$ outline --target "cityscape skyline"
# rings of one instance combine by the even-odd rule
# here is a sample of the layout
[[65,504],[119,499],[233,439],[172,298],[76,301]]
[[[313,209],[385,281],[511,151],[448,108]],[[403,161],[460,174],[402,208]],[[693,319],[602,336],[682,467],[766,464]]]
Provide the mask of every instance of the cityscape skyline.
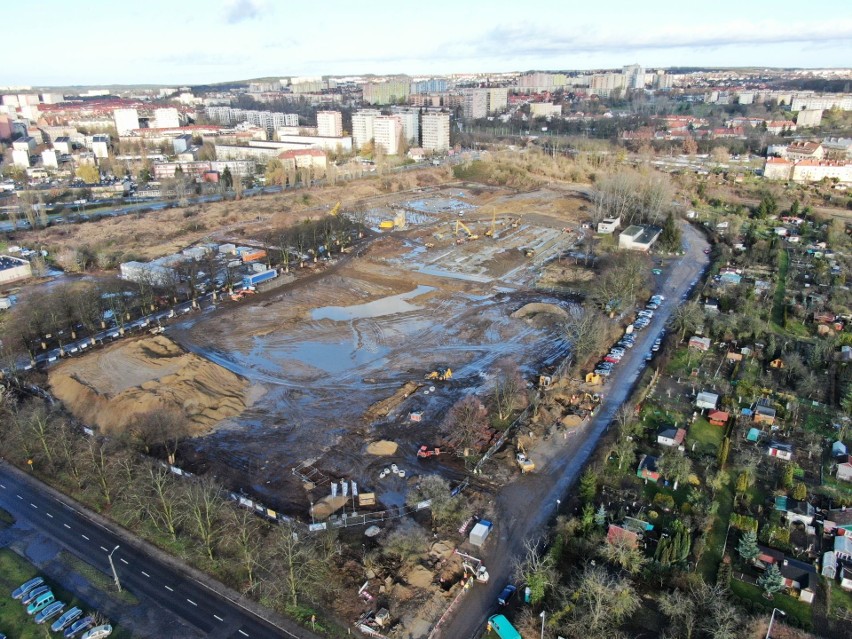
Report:
[[[794,21],[782,18],[796,9],[792,2],[774,2],[771,19],[763,6],[743,5],[726,0],[713,4],[713,15],[688,15],[681,2],[655,2],[654,11],[641,10],[633,4],[617,0],[604,6],[583,6],[574,11],[553,0],[530,0],[521,16],[505,16],[490,4],[473,1],[457,7],[447,0],[437,0],[426,7],[380,1],[358,6],[331,0],[319,20],[314,6],[290,5],[262,0],[219,0],[213,3],[191,0],[176,6],[157,0],[144,5],[121,5],[95,0],[86,13],[57,0],[44,0],[42,9],[51,19],[45,21],[38,37],[56,46],[41,46],[26,29],[12,30],[7,37],[14,50],[28,53],[0,73],[0,85],[52,86],[106,84],[196,84],[275,76],[392,74],[435,75],[457,73],[616,68],[636,61],[646,67],[774,67],[829,68],[850,66],[847,52],[852,44],[852,20],[845,18],[843,2],[821,2],[821,15]],[[15,4],[5,10],[11,24],[25,24],[31,9]],[[834,16],[830,31],[823,26],[826,15]],[[86,37],[68,41],[68,34],[82,34]]]

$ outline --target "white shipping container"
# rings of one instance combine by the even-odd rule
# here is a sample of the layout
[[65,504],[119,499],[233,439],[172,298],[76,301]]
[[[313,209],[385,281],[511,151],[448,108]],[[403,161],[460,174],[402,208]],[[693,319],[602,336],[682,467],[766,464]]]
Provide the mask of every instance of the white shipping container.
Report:
[[491,525],[488,523],[478,522],[473,528],[469,536],[469,540],[472,545],[479,547],[483,545],[491,530]]

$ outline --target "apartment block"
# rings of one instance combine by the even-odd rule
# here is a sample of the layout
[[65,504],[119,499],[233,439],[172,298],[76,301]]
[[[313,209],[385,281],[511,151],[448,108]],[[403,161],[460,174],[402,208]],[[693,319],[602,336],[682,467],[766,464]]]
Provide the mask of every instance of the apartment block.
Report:
[[164,129],[171,128],[176,128],[180,127],[180,115],[177,109],[173,107],[163,108],[154,110],[154,123],[152,128]]
[[488,89],[469,89],[464,92],[463,96],[464,100],[463,105],[463,116],[465,120],[473,120],[487,117],[488,113]]
[[113,117],[118,136],[128,135],[131,131],[140,129],[138,113],[135,108],[129,108],[125,109],[115,109],[113,112]]
[[382,82],[369,82],[361,85],[363,93],[363,103],[373,105],[382,105],[393,104],[401,102],[406,102],[410,93],[410,82],[407,80],[389,80]]
[[449,150],[450,146],[450,117],[448,113],[438,112],[429,112],[423,114],[421,118],[422,128],[422,148],[427,151],[442,152]]
[[317,134],[322,137],[341,137],[343,134],[342,113],[338,111],[319,111],[317,114]]
[[394,115],[389,116],[378,116],[373,119],[373,136],[375,148],[381,147],[387,155],[397,155],[399,152],[399,142],[403,132],[403,126],[400,117]]
[[392,114],[400,118],[403,130],[403,134],[407,142],[413,146],[419,146],[420,130],[420,114],[418,110],[395,107],[392,110]]
[[374,138],[373,124],[375,119],[381,115],[380,111],[373,109],[362,109],[353,114],[352,119],[352,132],[353,142],[356,148],[360,148]]

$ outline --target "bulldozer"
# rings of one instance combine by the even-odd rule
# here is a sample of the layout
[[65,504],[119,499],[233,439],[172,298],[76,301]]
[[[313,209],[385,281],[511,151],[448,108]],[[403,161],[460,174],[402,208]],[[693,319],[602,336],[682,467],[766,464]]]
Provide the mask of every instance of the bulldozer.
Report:
[[441,453],[441,449],[437,447],[431,449],[425,445],[421,445],[417,453],[417,457],[422,459],[429,458],[435,456],[439,456]]
[[429,380],[446,381],[452,379],[452,369],[448,368],[439,368],[426,374],[425,379]]

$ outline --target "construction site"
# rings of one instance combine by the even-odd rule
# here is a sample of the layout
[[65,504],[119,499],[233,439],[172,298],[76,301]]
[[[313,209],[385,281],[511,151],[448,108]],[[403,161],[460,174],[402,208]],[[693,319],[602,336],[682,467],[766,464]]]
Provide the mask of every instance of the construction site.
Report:
[[[569,350],[557,321],[569,304],[564,298],[534,290],[542,265],[562,259],[583,235],[577,220],[582,199],[555,191],[520,194],[477,186],[473,189],[447,188],[394,197],[360,214],[374,234],[356,249],[317,274],[235,304],[227,303],[173,326],[166,335],[187,350],[247,380],[247,409],[220,422],[209,434],[186,442],[182,458],[198,472],[211,468],[279,512],[317,521],[365,510],[390,511],[404,507],[408,486],[423,474],[439,473],[456,484],[465,477],[463,451],[444,449],[441,455],[417,456],[423,445],[432,450],[447,440],[438,428],[451,404],[468,395],[488,395],[497,365],[511,360],[528,380],[535,380],[540,370],[561,360]],[[355,500],[331,493],[342,480],[371,496]]]

